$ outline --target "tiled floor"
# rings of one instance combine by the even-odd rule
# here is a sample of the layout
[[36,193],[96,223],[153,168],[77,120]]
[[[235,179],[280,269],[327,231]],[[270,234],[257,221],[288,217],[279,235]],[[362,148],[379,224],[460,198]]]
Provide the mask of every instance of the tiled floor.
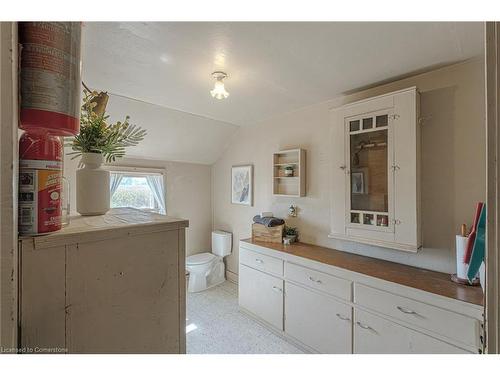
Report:
[[221,285],[199,293],[187,293],[187,354],[271,354],[302,353],[299,349],[265,328],[238,310],[237,285],[227,281]]

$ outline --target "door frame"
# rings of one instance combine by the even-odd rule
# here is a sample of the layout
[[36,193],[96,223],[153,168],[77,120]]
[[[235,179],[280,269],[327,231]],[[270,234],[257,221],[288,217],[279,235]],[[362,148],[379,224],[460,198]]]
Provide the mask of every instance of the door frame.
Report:
[[17,348],[18,344],[18,285],[17,272],[18,268],[17,245],[17,189],[18,157],[18,88],[17,77],[18,55],[17,22],[0,22],[0,348],[7,351]]
[[486,335],[486,351],[491,354],[500,352],[499,337],[499,324],[500,320],[499,297],[500,289],[498,272],[500,268],[499,243],[500,226],[499,213],[499,188],[500,164],[497,160],[500,156],[500,105],[498,101],[500,97],[500,22],[485,22],[485,81],[486,107],[487,169],[487,196],[486,200],[487,210],[487,249],[485,257],[486,269],[485,323]]

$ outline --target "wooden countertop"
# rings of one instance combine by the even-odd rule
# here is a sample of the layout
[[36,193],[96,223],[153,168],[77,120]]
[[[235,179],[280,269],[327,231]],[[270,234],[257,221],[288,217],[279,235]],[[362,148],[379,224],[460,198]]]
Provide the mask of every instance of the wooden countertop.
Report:
[[418,268],[378,259],[354,254],[314,245],[299,242],[291,245],[287,245],[257,241],[246,239],[241,241],[312,260],[369,276],[396,283],[428,292],[477,305],[483,305],[483,293],[480,286],[475,287],[462,285],[457,284],[451,281],[449,274],[442,273]]
[[21,236],[20,240],[24,241],[26,240],[33,241],[34,247],[38,249],[79,242],[85,242],[104,238],[117,237],[145,232],[159,230],[151,228],[160,227],[163,229],[181,229],[189,226],[188,220],[176,218],[131,208],[113,208],[104,215],[90,216],[80,216],[82,215],[71,216],[69,225],[55,232],[40,236]]

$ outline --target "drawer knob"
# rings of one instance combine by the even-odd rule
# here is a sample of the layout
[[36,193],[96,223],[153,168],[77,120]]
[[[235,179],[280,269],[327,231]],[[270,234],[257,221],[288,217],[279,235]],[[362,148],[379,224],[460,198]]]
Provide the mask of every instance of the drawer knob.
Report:
[[360,323],[362,322],[357,321],[356,323],[359,327],[363,329],[368,330],[375,332],[376,332],[373,328],[367,325]]
[[397,309],[403,313],[405,314],[409,314],[418,315],[415,311],[407,309],[403,307],[399,306],[397,306]]
[[309,280],[316,283],[320,284],[323,282],[319,279],[316,279],[311,276],[309,276]]
[[352,320],[348,317],[346,317],[338,313],[335,315],[340,319],[345,321],[349,321]]
[[276,286],[273,286],[272,289],[276,292],[281,293],[283,292],[282,289]]
[[256,258],[258,259],[255,259],[256,262],[262,264],[264,263],[262,259]]

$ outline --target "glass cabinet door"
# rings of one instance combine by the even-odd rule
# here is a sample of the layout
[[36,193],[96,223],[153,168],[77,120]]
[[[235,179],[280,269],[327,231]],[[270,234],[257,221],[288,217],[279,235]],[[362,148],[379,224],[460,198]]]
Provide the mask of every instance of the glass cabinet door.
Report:
[[349,199],[348,226],[387,231],[391,228],[391,207],[390,198],[392,187],[389,170],[391,163],[390,130],[389,126],[390,116],[389,112],[368,114],[350,118],[346,120],[348,160],[348,195]]

